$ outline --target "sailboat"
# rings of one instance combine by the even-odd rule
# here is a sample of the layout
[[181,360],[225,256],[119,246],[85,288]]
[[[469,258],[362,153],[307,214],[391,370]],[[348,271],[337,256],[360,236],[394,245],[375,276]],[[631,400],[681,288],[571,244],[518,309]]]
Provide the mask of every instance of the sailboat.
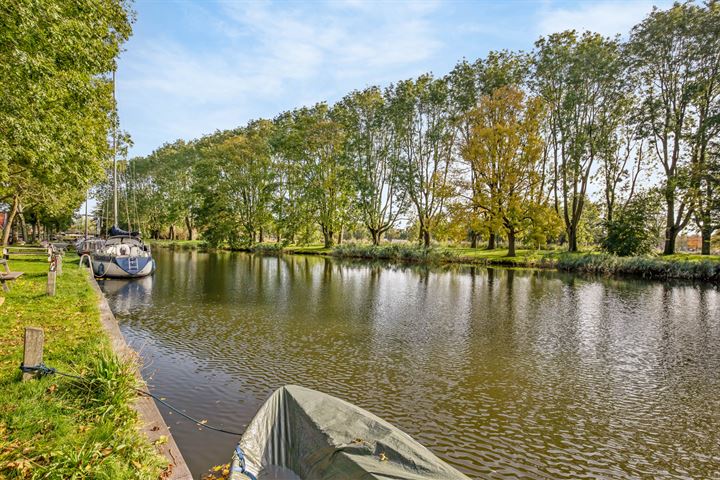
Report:
[[[113,225],[109,232],[109,236],[101,247],[91,253],[92,266],[95,277],[114,278],[131,278],[144,277],[153,274],[157,265],[152,257],[150,247],[141,240],[139,232],[129,232],[118,228],[118,208],[117,131],[115,126],[113,133]],[[115,94],[115,72],[113,72],[113,98]]]

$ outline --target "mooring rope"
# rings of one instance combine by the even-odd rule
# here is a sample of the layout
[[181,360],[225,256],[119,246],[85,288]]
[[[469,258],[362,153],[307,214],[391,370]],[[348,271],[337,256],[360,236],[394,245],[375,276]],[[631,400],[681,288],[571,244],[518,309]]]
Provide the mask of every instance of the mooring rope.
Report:
[[[232,431],[217,427],[207,424],[205,420],[199,420],[183,412],[165,401],[156,395],[148,391],[132,387],[131,388],[139,394],[150,397],[154,399],[171,410],[194,423],[200,427],[226,434],[238,436],[242,436],[242,433]],[[51,375],[58,375],[79,380],[87,380],[83,377],[58,371],[56,368],[49,367],[41,363],[35,366],[26,366],[21,363],[20,370],[24,373],[38,373],[42,376]]]

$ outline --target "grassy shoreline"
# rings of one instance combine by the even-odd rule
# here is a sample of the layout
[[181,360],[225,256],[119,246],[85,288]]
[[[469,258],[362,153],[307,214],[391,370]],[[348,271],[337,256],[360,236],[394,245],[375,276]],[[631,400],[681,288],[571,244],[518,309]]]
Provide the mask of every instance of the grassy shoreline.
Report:
[[[139,420],[132,406],[137,394],[131,388],[137,384],[132,365],[117,359],[101,326],[97,295],[88,281],[87,272],[77,266],[76,257],[68,256],[63,266],[64,273],[58,277],[56,297],[46,297],[45,290],[48,266],[46,257],[27,257],[21,260],[9,259],[11,270],[26,272],[12,286],[12,291],[5,293],[6,301],[0,308],[0,478],[86,478],[115,479],[160,478],[168,463],[138,429]],[[82,376],[83,381],[57,376],[49,376],[27,382],[20,382],[19,365],[22,359],[23,332],[26,326],[39,326],[45,330],[44,363],[61,371]]]
[[[436,247],[426,250],[415,246],[390,244],[378,246],[359,244],[345,244],[328,249],[320,245],[292,246],[282,247],[273,243],[263,243],[253,247],[238,250],[270,255],[285,254],[317,255],[372,260],[384,260],[392,262],[436,265],[447,264],[458,264],[523,268],[543,268],[563,271],[607,275],[621,275],[657,279],[685,279],[720,283],[720,255],[677,254],[669,256],[620,257],[600,252],[583,252],[571,253],[559,250],[518,250],[515,257],[507,257],[507,249],[486,250],[461,247]],[[187,249],[205,248],[202,241],[151,241],[153,245],[160,248]]]

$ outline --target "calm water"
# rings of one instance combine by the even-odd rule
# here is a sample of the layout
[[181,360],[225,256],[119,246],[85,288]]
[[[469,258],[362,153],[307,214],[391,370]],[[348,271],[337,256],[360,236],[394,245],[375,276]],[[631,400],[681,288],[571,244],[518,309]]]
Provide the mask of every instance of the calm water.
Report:
[[[158,271],[152,278],[132,282],[108,281],[103,286],[128,342],[140,351],[146,363],[144,374],[152,389],[196,417],[241,431],[270,392],[288,382],[321,390],[360,405],[400,427],[464,473],[477,478],[720,478],[720,292],[713,286],[583,278],[549,272],[468,268],[437,269],[389,267],[306,256],[260,257],[245,254],[157,251]],[[196,477],[212,465],[229,461],[236,438],[200,429],[160,408]]]

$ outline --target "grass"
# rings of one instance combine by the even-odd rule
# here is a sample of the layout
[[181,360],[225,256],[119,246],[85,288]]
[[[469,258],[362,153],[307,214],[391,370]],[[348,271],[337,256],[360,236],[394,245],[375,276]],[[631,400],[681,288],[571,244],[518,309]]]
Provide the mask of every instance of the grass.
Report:
[[[26,257],[22,260],[10,259],[11,270],[25,271],[25,275],[13,283],[11,292],[5,293],[6,301],[0,308],[0,478],[64,478],[141,479],[160,478],[167,463],[137,429],[138,419],[131,405],[136,395],[132,389],[137,382],[131,365],[116,358],[100,325],[96,294],[87,280],[86,272],[75,265],[78,257],[68,256],[63,266],[64,273],[58,277],[56,297],[47,297],[45,293],[48,264],[45,257]],[[61,371],[83,376],[83,381],[57,376],[49,376],[26,382],[20,382],[21,374],[18,368],[22,359],[23,332],[26,326],[41,326],[45,333],[44,363]]]

